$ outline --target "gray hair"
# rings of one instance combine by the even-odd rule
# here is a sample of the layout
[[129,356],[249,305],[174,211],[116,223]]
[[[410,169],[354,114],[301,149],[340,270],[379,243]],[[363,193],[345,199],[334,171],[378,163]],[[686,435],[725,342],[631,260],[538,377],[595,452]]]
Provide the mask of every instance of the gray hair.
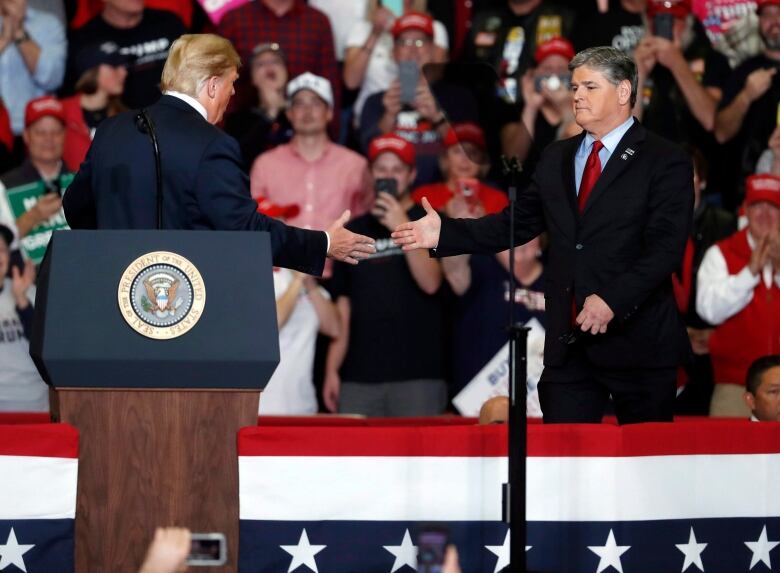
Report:
[[567,67],[573,72],[577,68],[585,66],[601,72],[610,83],[616,86],[626,79],[631,83],[630,103],[633,108],[637,98],[638,72],[635,62],[622,51],[608,46],[599,46],[585,49],[576,54]]

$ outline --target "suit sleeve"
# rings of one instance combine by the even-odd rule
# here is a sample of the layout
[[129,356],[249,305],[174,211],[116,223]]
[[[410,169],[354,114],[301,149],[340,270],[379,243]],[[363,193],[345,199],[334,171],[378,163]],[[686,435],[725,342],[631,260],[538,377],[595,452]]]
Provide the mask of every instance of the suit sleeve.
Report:
[[97,229],[97,221],[96,207],[92,187],[92,169],[93,155],[100,130],[98,130],[96,137],[78,171],[74,178],[63,194],[63,208],[68,225],[73,229]]
[[[462,254],[486,254],[499,252],[509,248],[510,204],[499,213],[476,219],[453,219],[443,218],[436,255],[441,257]],[[518,198],[515,204],[515,220],[514,245],[523,245],[543,232],[546,228],[540,194],[540,186],[536,175],[542,167],[540,163],[527,189],[518,192]]]
[[650,183],[651,188],[648,206],[648,215],[644,230],[643,248],[640,255],[629,269],[607,284],[596,293],[604,300],[620,321],[629,318],[652,293],[667,281],[681,264],[691,224],[694,198],[693,185],[693,171],[691,161],[680,151],[669,159],[668,163]]
[[254,230],[270,232],[273,260],[275,265],[293,269],[312,275],[321,275],[327,251],[327,239],[324,232],[305,230],[289,226],[256,212],[256,203],[250,197],[248,179],[242,168],[240,151],[237,142],[229,136],[215,138],[207,148],[199,164],[195,188],[195,193],[201,209],[215,229],[228,230]]

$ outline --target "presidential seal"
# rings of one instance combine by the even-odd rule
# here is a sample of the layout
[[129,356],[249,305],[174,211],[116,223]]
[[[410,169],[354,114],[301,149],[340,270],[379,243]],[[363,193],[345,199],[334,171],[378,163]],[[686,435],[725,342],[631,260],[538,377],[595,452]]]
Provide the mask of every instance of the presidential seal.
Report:
[[143,336],[162,340],[175,338],[186,333],[195,326],[202,314],[205,305],[206,293],[202,278],[198,270],[189,260],[173,252],[159,251],[145,254],[139,257],[129,265],[122,275],[118,290],[118,303],[121,314],[130,327]]

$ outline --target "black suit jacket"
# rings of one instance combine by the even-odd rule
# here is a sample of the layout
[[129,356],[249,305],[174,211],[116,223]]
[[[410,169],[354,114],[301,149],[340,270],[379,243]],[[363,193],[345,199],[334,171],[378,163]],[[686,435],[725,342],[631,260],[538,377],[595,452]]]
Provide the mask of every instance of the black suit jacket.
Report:
[[[257,230],[270,232],[274,264],[316,275],[321,275],[327,250],[327,239],[324,233],[291,227],[255,212],[257,206],[250,196],[247,176],[243,169],[239,146],[235,140],[208,122],[189,104],[172,96],[164,96],[147,110],[155,128],[160,150],[164,195],[163,228],[183,230]],[[98,130],[85,160],[62,200],[69,226],[76,229],[156,229],[156,180],[153,150],[149,136],[139,130],[136,124],[136,112],[126,112],[104,121]]]
[[[549,254],[545,274],[545,294],[548,325],[545,346],[545,365],[563,365],[569,345],[560,338],[572,330],[572,294],[579,311],[588,295],[597,293],[615,313],[606,334],[580,336],[592,365],[608,369],[674,367],[688,357],[690,350],[686,332],[675,304],[670,276],[680,265],[691,223],[694,197],[692,162],[680,148],[648,131],[635,121],[608,160],[580,216],[575,189],[574,156],[585,134],[551,144],[543,153],[528,188],[521,192],[515,206],[516,226],[514,244],[523,244],[546,230],[549,236]],[[443,219],[437,254],[441,257],[461,253],[495,252],[509,248],[509,207],[501,213],[479,219]]]

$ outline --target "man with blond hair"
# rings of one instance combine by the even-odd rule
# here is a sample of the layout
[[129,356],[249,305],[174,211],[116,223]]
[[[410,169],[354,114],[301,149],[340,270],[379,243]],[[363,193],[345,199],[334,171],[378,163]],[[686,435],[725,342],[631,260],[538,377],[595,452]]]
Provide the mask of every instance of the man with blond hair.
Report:
[[[248,178],[244,172],[238,142],[213,125],[219,123],[234,91],[240,60],[230,41],[212,34],[182,35],[172,46],[162,74],[162,98],[144,111],[151,121],[159,146],[164,196],[162,211],[162,228],[188,230],[257,230],[270,232],[274,264],[317,275],[321,274],[326,256],[353,264],[373,251],[373,240],[347,231],[343,225],[350,218],[347,210],[325,231],[309,231],[289,226],[259,214],[249,192]],[[100,125],[86,158],[63,200],[66,217],[72,228],[111,229],[153,229],[157,220],[155,159],[149,137],[138,112],[126,112],[106,120]]]

